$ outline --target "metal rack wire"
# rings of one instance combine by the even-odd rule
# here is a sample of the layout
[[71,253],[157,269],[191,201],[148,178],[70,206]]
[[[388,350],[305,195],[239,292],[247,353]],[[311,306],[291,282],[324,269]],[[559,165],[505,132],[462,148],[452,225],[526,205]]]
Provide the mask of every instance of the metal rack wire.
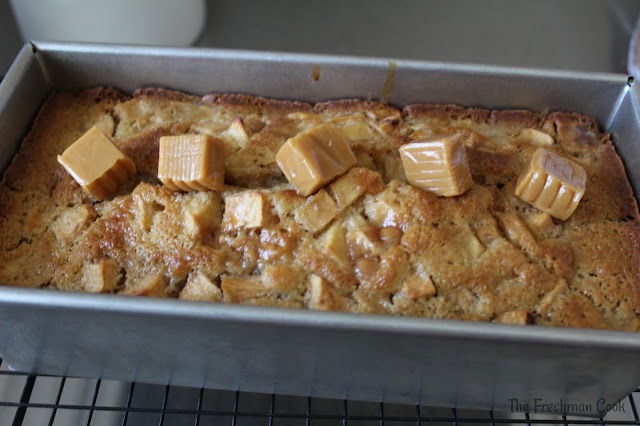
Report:
[[48,376],[38,376],[8,370],[0,358],[0,424],[14,426],[47,425],[180,425],[279,426],[283,425],[326,426],[374,426],[485,424],[489,425],[504,424],[533,425],[537,424],[578,425],[640,425],[638,407],[640,403],[640,388],[623,400],[624,411],[612,412],[603,419],[520,413],[501,413],[490,411],[460,410],[434,407],[295,397],[272,394],[261,394],[133,383]]

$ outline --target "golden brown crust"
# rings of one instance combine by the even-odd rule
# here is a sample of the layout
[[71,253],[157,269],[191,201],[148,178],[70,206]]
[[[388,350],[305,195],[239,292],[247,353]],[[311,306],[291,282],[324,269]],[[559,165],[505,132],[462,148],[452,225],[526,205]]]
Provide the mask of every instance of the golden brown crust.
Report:
[[457,105],[425,104],[411,104],[403,107],[403,114],[408,118],[417,118],[426,117],[443,120],[463,120],[467,119],[480,122],[486,122],[491,114],[490,110],[479,108],[467,108]]
[[160,88],[148,87],[146,88],[141,88],[134,91],[133,97],[144,98],[154,98],[182,102],[199,102],[199,98],[197,96],[185,94],[186,93]]
[[[566,112],[538,113],[521,110],[493,110],[452,105],[409,105],[401,110],[379,102],[349,99],[312,104],[233,94],[216,94],[198,97],[164,89],[148,88],[136,91],[132,97],[111,89],[55,93],[46,101],[0,185],[0,281],[5,284],[77,290],[97,288],[115,293],[292,307],[516,323],[534,322],[543,325],[640,330],[640,215],[623,167],[609,136],[602,134],[593,118]],[[359,164],[321,192],[331,210],[320,219],[308,214],[310,201],[293,191],[273,159],[287,138],[324,122],[343,129]],[[586,193],[575,213],[564,223],[553,219],[513,196],[514,185],[529,156],[541,143],[583,165],[589,177]],[[474,186],[461,197],[442,198],[405,184],[397,149],[409,140],[454,132],[465,135]],[[161,136],[186,133],[207,133],[225,141],[226,190],[221,193],[173,193],[157,180],[158,141]],[[113,198],[96,204],[57,163],[54,157],[93,125],[99,126],[136,165],[139,175],[121,187]],[[223,221],[225,200],[247,189],[260,193],[261,226],[251,228]],[[91,287],[87,276],[102,276],[104,285]]]
[[202,101],[207,104],[218,105],[226,107],[246,107],[251,109],[260,108],[272,109],[283,112],[288,111],[309,111],[313,109],[312,105],[304,102],[296,101],[279,100],[275,99],[253,96],[242,94],[211,94],[203,96]]
[[382,102],[357,99],[343,99],[316,103],[314,106],[314,111],[322,113],[330,113],[337,114],[362,111],[363,112],[368,112],[383,117],[400,115],[400,110],[394,107]]
[[521,126],[527,128],[538,128],[542,117],[538,114],[525,110],[491,110],[489,117],[489,122],[493,124],[507,124]]

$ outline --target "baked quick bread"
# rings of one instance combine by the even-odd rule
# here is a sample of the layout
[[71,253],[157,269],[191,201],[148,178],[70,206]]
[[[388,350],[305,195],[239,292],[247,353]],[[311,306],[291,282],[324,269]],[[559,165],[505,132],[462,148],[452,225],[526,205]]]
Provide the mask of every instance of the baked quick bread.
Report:
[[[371,101],[347,100],[311,104],[238,95],[209,95],[202,98],[159,89],[142,89],[130,96],[110,88],[54,93],[46,102],[0,184],[0,283],[10,285],[301,308],[562,326],[640,330],[640,226],[637,206],[621,162],[608,135],[601,133],[594,119],[573,113],[535,113],[521,110],[499,111],[444,105],[410,105],[402,109]],[[325,122],[342,129],[356,157],[357,166],[308,198],[295,192],[275,162],[276,153],[288,138]],[[398,149],[412,140],[453,132],[463,133],[474,185],[462,195],[444,198],[406,183]],[[210,134],[224,141],[225,191],[172,192],[157,179],[159,137],[186,133]],[[542,146],[569,157],[584,168],[588,177],[585,196],[566,222],[552,218],[514,195],[516,182],[535,150]],[[137,174],[103,202],[90,198],[55,159],[93,125],[112,138],[116,146],[135,163]]]

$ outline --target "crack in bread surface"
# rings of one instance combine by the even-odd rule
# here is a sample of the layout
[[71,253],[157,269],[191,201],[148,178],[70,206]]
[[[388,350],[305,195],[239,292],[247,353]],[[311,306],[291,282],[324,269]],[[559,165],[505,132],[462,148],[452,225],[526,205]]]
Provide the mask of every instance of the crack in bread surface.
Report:
[[[346,100],[312,104],[239,95],[210,95],[199,97],[161,89],[144,89],[128,95],[112,89],[97,89],[55,93],[46,101],[0,185],[0,280],[2,284],[82,291],[89,275],[111,268],[117,272],[99,276],[105,291],[137,295],[177,297],[184,291],[191,298],[208,296],[211,301],[483,321],[490,321],[512,311],[527,311],[542,325],[602,328],[636,331],[640,329],[640,233],[638,211],[623,167],[609,136],[601,133],[594,119],[570,112],[536,113],[520,110],[503,111],[445,105],[410,105],[400,109],[376,101]],[[313,198],[297,195],[275,163],[275,153],[289,137],[324,122],[343,129],[359,164],[341,179],[358,193],[344,202],[338,185],[326,187],[320,197],[337,205],[319,225],[311,214]],[[520,134],[531,127],[554,137],[553,149],[581,164],[588,173],[587,191],[576,212],[565,222],[551,219],[513,195],[516,179],[538,144]],[[465,135],[474,186],[463,196],[443,199],[406,184],[397,149],[409,140],[460,131]],[[186,133],[206,133],[225,140],[226,189],[219,194],[175,193],[164,188],[157,179],[158,141],[161,136]],[[54,159],[94,124],[113,137],[114,143],[135,162],[139,174],[109,199],[98,203],[90,199]],[[227,216],[226,199],[248,191],[258,192],[265,204],[264,225],[254,229],[232,227]],[[246,137],[229,131],[230,124],[239,117],[249,130]]]

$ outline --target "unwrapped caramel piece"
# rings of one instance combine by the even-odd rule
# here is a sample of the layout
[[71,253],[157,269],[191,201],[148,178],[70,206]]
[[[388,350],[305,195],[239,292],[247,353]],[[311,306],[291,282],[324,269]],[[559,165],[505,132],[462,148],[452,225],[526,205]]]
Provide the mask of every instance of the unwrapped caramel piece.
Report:
[[402,146],[399,150],[404,171],[409,183],[420,188],[433,192],[437,195],[449,197],[463,194],[472,186],[473,182],[468,163],[463,137],[459,133],[447,136],[431,138],[406,144]]
[[175,136],[164,136],[160,138],[159,154],[158,177],[166,187],[174,191],[193,191],[204,191],[208,190],[219,191],[224,188],[224,142],[209,135],[186,134]]
[[566,220],[576,209],[585,191],[587,175],[583,167],[575,162],[544,148],[538,148],[532,156],[528,166],[517,182],[515,190],[515,195],[536,207],[540,210],[562,220]]
[[346,138],[342,131],[330,125],[323,124],[302,132],[287,141],[276,154],[276,162],[289,181],[301,195],[307,196],[313,193],[323,186],[344,173],[356,164],[356,157],[349,146]]
[[135,164],[116,147],[108,136],[102,133],[98,128],[94,126],[56,158],[58,161],[82,187],[87,193],[99,200],[103,200],[115,191],[117,187],[125,182],[136,173]]

